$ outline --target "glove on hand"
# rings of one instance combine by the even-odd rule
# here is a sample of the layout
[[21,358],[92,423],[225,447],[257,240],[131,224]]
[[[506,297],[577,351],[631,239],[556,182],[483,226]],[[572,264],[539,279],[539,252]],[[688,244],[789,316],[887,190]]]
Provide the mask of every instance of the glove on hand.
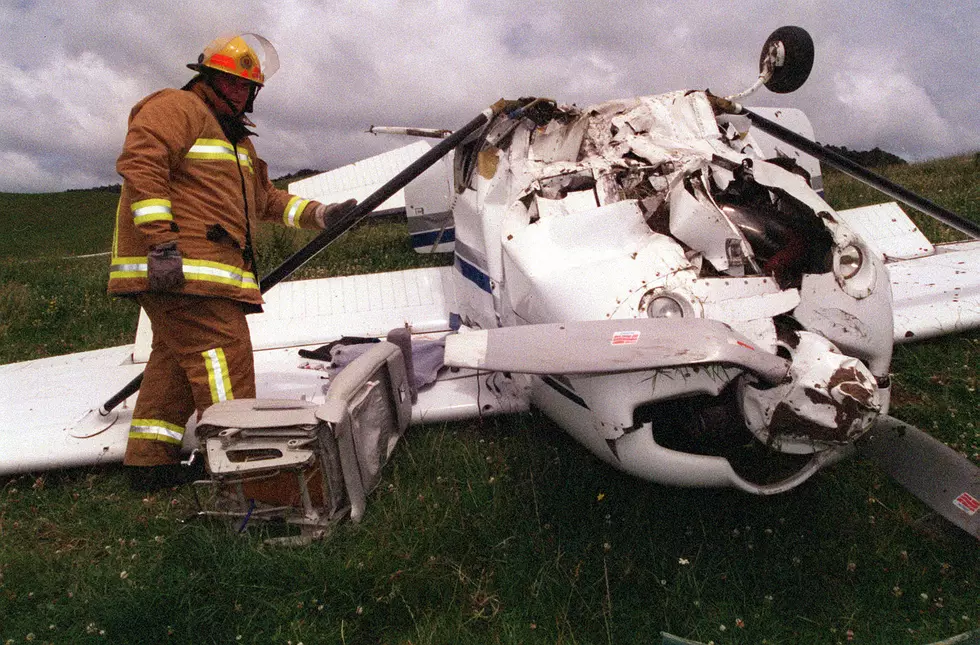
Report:
[[326,228],[328,221],[341,221],[346,218],[358,203],[357,199],[350,199],[340,203],[330,204],[320,204],[314,212],[314,219],[318,227],[322,229]]
[[149,290],[154,292],[179,290],[185,282],[182,263],[182,257],[175,240],[151,247],[147,258],[148,286]]

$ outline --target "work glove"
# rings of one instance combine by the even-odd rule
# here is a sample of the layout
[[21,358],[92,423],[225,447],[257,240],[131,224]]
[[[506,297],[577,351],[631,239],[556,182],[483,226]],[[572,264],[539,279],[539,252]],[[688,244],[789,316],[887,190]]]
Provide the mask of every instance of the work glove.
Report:
[[354,209],[358,202],[356,199],[349,199],[343,202],[332,204],[320,204],[314,212],[314,220],[319,228],[324,229],[329,224],[346,219]]
[[149,290],[155,292],[180,290],[185,281],[181,254],[177,246],[177,240],[152,246],[148,254],[147,263],[148,286]]

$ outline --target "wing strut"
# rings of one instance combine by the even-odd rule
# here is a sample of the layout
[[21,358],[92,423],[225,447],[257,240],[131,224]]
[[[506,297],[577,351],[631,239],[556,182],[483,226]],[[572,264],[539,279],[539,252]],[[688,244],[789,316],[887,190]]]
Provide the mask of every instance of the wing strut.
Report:
[[980,225],[950,211],[888,179],[871,171],[843,156],[737,104],[711,97],[714,103],[726,111],[730,111],[728,107],[734,108],[733,114],[740,114],[748,116],[754,126],[774,137],[785,142],[897,200],[902,202],[975,239],[980,238]]

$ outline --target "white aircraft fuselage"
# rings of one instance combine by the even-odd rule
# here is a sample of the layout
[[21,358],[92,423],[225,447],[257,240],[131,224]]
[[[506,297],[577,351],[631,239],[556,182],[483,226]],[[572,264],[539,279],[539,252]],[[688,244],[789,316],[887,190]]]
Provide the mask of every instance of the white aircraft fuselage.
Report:
[[[705,92],[677,92],[604,103],[584,110],[541,102],[515,117],[501,116],[456,151],[448,190],[434,190],[431,180],[405,190],[408,217],[451,211],[455,237],[454,284],[463,328],[490,330],[500,327],[530,326],[581,321],[618,321],[603,342],[627,352],[659,353],[657,369],[618,369],[615,357],[596,361],[593,374],[536,373],[532,380],[532,402],[602,460],[642,478],[682,486],[734,486],[761,494],[790,488],[845,452],[888,407],[888,373],[892,348],[891,295],[884,264],[813,189],[801,164],[769,163],[739,117],[717,116]],[[807,455],[773,481],[733,468],[723,444],[742,443],[750,437],[769,454]],[[589,354],[595,347],[585,342],[557,347],[531,335],[522,339],[528,364],[557,351]],[[723,323],[727,335],[711,362],[697,355],[705,321]],[[776,376],[752,371],[723,349],[756,351],[784,369]],[[667,358],[673,346],[684,344],[696,351]],[[643,327],[656,318],[670,326]],[[735,422],[718,424],[723,415]]]

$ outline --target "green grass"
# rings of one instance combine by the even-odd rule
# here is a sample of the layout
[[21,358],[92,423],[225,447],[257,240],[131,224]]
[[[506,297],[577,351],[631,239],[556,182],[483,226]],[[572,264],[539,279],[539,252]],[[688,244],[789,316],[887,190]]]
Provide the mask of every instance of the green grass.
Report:
[[[188,487],[144,498],[128,490],[121,467],[87,468],[0,480],[0,642],[115,643],[657,643],[659,630],[714,643],[848,643],[850,631],[855,643],[927,643],[980,627],[980,579],[975,540],[950,527],[866,462],[850,461],[828,470],[788,494],[763,499],[734,492],[673,489],[642,482],[604,466],[538,414],[412,428],[396,451],[360,525],[343,524],[325,541],[297,549],[272,548],[262,544],[267,528],[253,524],[242,536],[223,523],[185,521],[197,508]],[[89,210],[59,201],[84,199],[75,194],[0,197],[0,363],[132,341],[136,307],[105,297],[106,258],[59,260],[62,255],[107,251],[114,205],[89,195]],[[980,463],[976,389],[980,334],[972,333],[896,349],[893,414],[928,430]],[[303,269],[304,277],[396,269],[417,264],[400,223],[386,221],[359,227]],[[965,158],[903,168],[901,181],[914,188],[921,181],[928,197],[979,220],[976,175]],[[14,228],[40,203],[52,209],[45,222],[73,208],[78,248],[42,228]],[[262,229],[258,244],[266,269],[277,264],[310,236]],[[858,205],[861,194],[845,176],[827,176],[828,196],[836,207]]]
[[[980,157],[973,155],[937,160],[916,164],[891,166],[875,169],[876,173],[901,185],[912,189],[937,204],[959,215],[978,221],[980,217],[980,181],[976,180],[980,172]],[[843,209],[893,200],[872,188],[830,168],[824,174],[825,190],[833,207]],[[965,239],[964,235],[909,207],[902,206],[928,238],[935,242],[942,242]]]
[[111,248],[112,230],[118,194],[106,191],[93,190],[58,193],[28,194],[0,193],[0,229],[3,235],[0,245],[0,258],[20,260],[43,259],[108,252]]

